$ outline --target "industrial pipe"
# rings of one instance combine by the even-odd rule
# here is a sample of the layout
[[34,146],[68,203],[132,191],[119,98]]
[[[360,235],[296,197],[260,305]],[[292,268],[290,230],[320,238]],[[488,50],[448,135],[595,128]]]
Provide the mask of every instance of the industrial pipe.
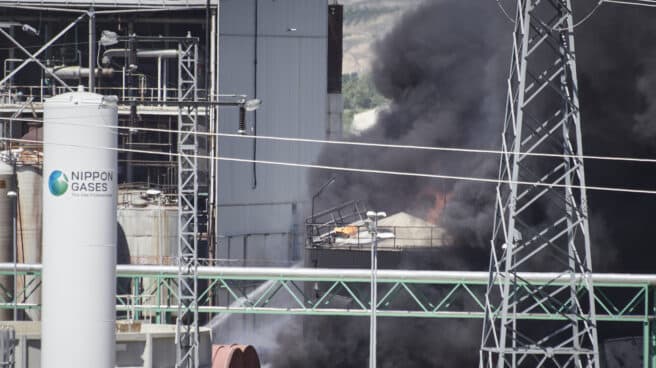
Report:
[[[50,72],[59,77],[65,80],[72,80],[89,77],[89,68],[82,67],[78,66],[65,66],[67,67],[53,68],[48,68]],[[114,70],[111,68],[95,68],[95,77],[111,78],[113,76]]]
[[[199,266],[198,271],[199,276],[220,276],[226,278],[241,279],[245,277],[254,280],[267,280],[273,278],[292,279],[297,280],[328,281],[338,279],[355,282],[369,282],[371,275],[371,269],[336,269],[302,268],[258,267],[233,267]],[[409,282],[433,282],[437,283],[450,282],[469,282],[485,284],[489,279],[489,273],[485,271],[428,271],[406,270],[378,270],[377,279],[381,282],[386,282],[402,280]],[[656,274],[628,274],[592,273],[592,282],[606,285],[647,284],[656,286]],[[143,275],[177,275],[179,266],[155,265],[117,265],[116,269],[118,277],[128,277],[136,274]],[[557,279],[554,284],[569,283],[570,279],[568,274],[553,273],[519,272],[518,277],[533,283],[544,283]],[[16,272],[40,272],[43,267],[39,264],[16,264]],[[14,263],[0,263],[0,272],[9,273],[14,271]],[[575,280],[580,280],[583,276],[577,272]]]
[[[178,49],[158,49],[154,50],[137,50],[137,58],[177,58],[179,54]],[[103,64],[108,64],[112,58],[117,58],[125,57],[130,51],[129,49],[119,48],[109,49],[103,52]]]

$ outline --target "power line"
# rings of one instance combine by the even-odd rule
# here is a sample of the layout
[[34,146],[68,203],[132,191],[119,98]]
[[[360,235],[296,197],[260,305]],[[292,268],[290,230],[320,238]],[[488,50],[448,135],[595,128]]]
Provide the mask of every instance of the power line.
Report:
[[[603,3],[606,0],[599,0],[598,2],[589,13],[585,16],[579,21],[571,26],[572,30],[578,27],[588,21],[597,11]],[[552,28],[552,30],[559,31],[569,31],[570,27],[564,27],[560,28]]]
[[[326,170],[359,173],[378,174],[400,176],[450,180],[459,181],[467,181],[492,184],[497,184],[501,183],[533,186],[537,187],[558,188],[574,188],[584,190],[641,194],[656,194],[656,190],[652,190],[598,186],[584,186],[524,181],[517,181],[475,177],[422,173],[418,173],[384,170],[368,169],[312,164],[297,163],[277,161],[245,159],[230,157],[212,157],[204,155],[185,155],[185,157],[194,157],[198,159],[245,163],[251,163],[280,166]],[[0,140],[28,143],[46,144],[67,147],[87,149],[99,149],[110,150],[120,152],[127,152],[175,157],[179,157],[181,154],[175,153],[110,147],[77,145],[11,138],[0,138]]]
[[[224,137],[244,139],[255,139],[288,142],[311,143],[352,146],[398,149],[407,149],[448,152],[503,155],[504,151],[489,149],[465,148],[394,144],[376,143],[353,141],[331,140],[275,136],[257,135],[258,136],[226,133],[195,132],[196,135],[211,137]],[[519,152],[520,155],[525,156],[549,158],[567,158],[585,160],[618,161],[623,162],[650,163],[656,163],[656,158],[644,158],[613,156],[585,155],[580,156],[568,154],[545,153],[533,152]],[[167,129],[140,127],[133,127],[110,125],[91,125],[78,123],[62,122],[48,122],[48,124],[87,127],[129,130],[138,130],[171,134],[187,134],[189,132],[172,129]],[[32,122],[43,123],[43,119],[7,118],[2,117],[0,120],[8,120],[22,122]]]
[[499,8],[503,14],[510,22],[514,24],[515,22],[515,21],[510,15],[505,8],[501,2],[501,0],[496,0],[496,2]]
[[652,0],[603,0],[604,2],[618,4],[625,5],[629,5],[647,7],[656,7],[656,1]]
[[[609,0],[599,0],[597,4],[593,8],[593,9],[580,20],[576,23],[572,25],[572,29],[576,28],[588,21],[596,12],[603,3]],[[512,18],[501,2],[501,0],[496,0],[496,2],[503,15],[514,24],[516,20]],[[555,31],[566,31],[570,29],[569,27],[565,27],[559,28],[553,27],[552,30]],[[645,1],[651,1],[649,0],[642,0]],[[614,1],[609,1],[612,2]]]

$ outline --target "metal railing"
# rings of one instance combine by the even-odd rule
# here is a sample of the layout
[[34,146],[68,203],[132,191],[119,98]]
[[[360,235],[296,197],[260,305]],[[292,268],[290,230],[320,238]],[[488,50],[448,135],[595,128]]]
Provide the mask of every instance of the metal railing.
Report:
[[[140,87],[102,86],[96,86],[95,90],[97,94],[118,96],[125,101],[130,94],[130,90],[134,92],[134,97],[136,102],[146,102],[150,103],[157,102],[162,102],[163,106],[167,101],[174,102],[178,100],[178,92],[177,87],[171,86],[167,88],[149,87],[144,83],[140,83]],[[35,103],[39,103],[50,97],[67,92],[67,87],[47,85],[13,85],[9,88],[0,91],[0,104],[22,104],[27,98],[32,98]],[[199,94],[203,95],[206,91],[199,88]]]
[[306,232],[308,246],[323,243],[322,237],[327,235],[336,227],[345,226],[359,222],[364,221],[364,217],[365,208],[361,201],[350,201],[343,204],[314,214],[305,220]]
[[[439,247],[448,243],[446,235],[442,229],[436,226],[378,226],[378,248],[382,250],[398,250],[419,249]],[[372,242],[372,238],[367,225],[347,225],[345,226],[336,226],[329,230],[325,233],[312,238],[309,243],[314,247],[338,249],[365,250],[370,249]]]

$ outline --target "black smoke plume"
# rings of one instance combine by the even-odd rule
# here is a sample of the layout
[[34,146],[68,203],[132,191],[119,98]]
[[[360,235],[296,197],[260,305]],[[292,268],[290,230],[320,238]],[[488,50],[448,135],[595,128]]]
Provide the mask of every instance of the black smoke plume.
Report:
[[[398,144],[498,149],[503,118],[512,27],[492,1],[434,0],[404,15],[390,33],[377,44],[373,75],[376,87],[390,102],[389,109],[381,115],[376,125],[356,140]],[[577,50],[583,125],[584,152],[589,155],[656,157],[656,47],[653,42],[656,33],[655,10],[606,4],[576,31]],[[453,238],[452,246],[432,256],[409,257],[405,264],[411,268],[485,270],[493,215],[494,185],[378,175],[341,173],[332,188],[322,195],[321,207],[355,199],[365,200],[369,207],[389,212],[407,211],[421,216],[433,203],[423,194],[432,192],[451,193],[439,222]],[[656,209],[656,196],[589,191],[594,266],[596,271],[653,273],[656,233],[652,214]],[[475,321],[437,321],[389,319],[381,321],[379,352],[380,367],[455,367],[476,366],[481,324]],[[367,362],[368,322],[360,319],[326,318],[306,320],[300,332],[281,334],[280,342],[286,352],[275,357],[274,367],[363,367]],[[499,159],[493,156],[390,149],[329,146],[321,153],[320,164],[495,178]],[[656,189],[656,171],[652,164],[599,161],[585,162],[588,185]],[[637,331],[600,328],[601,338],[641,333]],[[579,19],[590,10],[596,1],[576,2],[575,15]],[[312,188],[317,188],[334,173],[316,171],[312,175]]]
[[[390,101],[389,108],[381,113],[375,126],[356,139],[365,141],[424,146],[498,148],[504,106],[506,65],[509,58],[511,25],[500,16],[495,7],[483,2],[432,1],[405,15],[389,34],[375,46],[376,57],[372,67],[375,86]],[[404,210],[423,217],[434,204],[434,193],[452,193],[448,198],[445,217],[458,242],[475,245],[484,244],[490,221],[493,186],[482,186],[465,182],[379,175],[341,174],[336,184],[321,197],[323,207],[354,199],[364,200],[369,207],[393,213]],[[319,162],[330,165],[465,176],[495,177],[497,162],[481,155],[467,155],[432,151],[367,148],[351,146],[331,146],[323,150]],[[332,173],[316,171],[312,177],[312,187],[319,187]]]

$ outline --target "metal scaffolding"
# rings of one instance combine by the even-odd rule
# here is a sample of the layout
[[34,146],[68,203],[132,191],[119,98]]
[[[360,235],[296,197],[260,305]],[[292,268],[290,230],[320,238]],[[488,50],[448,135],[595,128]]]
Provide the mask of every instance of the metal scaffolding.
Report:
[[[595,294],[593,287],[585,180],[582,156],[582,142],[571,0],[555,0],[547,1],[517,0],[511,65],[509,78],[505,121],[502,138],[503,154],[498,178],[503,182],[497,188],[496,215],[494,224],[488,286],[485,301],[485,314],[480,355],[480,367],[599,367]],[[525,279],[519,272],[528,270],[554,272],[553,280],[538,284]],[[562,318],[546,323],[536,323],[519,317],[537,311],[558,315]],[[565,155],[562,159],[535,158],[528,153],[552,153]],[[538,182],[547,186],[526,185],[526,182]],[[569,280],[561,284],[555,280]]]
[[178,163],[178,269],[177,278],[179,299],[176,326],[177,356],[176,367],[193,368],[199,366],[198,277],[198,191],[198,143],[197,139],[198,119],[198,65],[198,56],[197,39],[189,37],[189,40],[180,42],[178,48],[178,100],[180,104],[178,110]]

